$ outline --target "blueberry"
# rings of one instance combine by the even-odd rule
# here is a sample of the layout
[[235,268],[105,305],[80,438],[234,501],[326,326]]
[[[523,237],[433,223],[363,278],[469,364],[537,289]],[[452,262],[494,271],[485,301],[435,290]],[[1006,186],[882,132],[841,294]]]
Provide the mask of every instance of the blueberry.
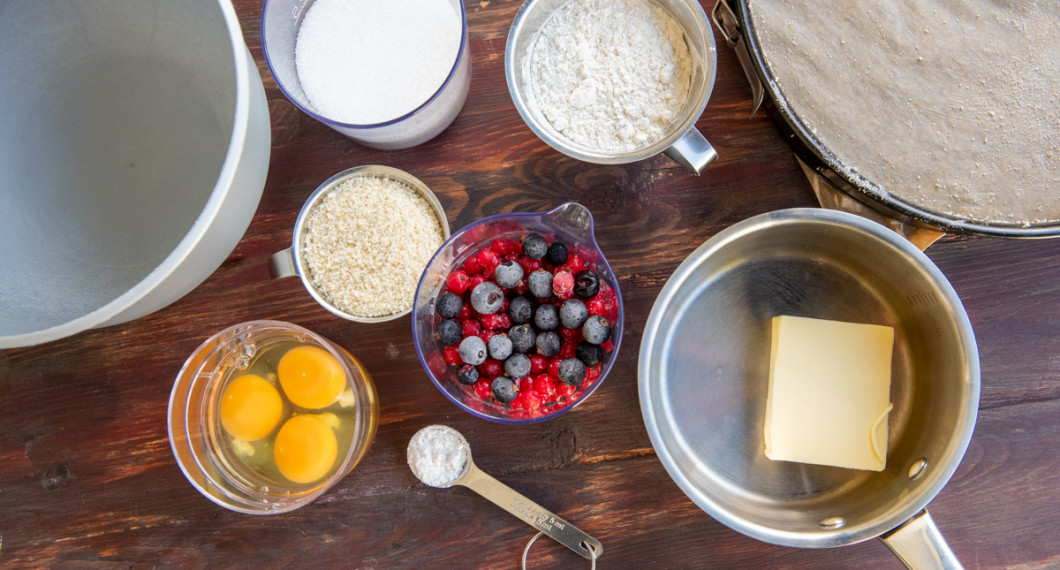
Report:
[[504,363],[505,374],[514,379],[523,378],[530,374],[531,366],[530,358],[523,354],[517,353],[510,356]]
[[503,304],[504,298],[504,294],[498,285],[489,281],[484,281],[473,289],[470,298],[472,308],[480,314],[484,315],[488,314],[492,314],[499,310]]
[[460,324],[451,319],[447,319],[440,322],[437,326],[437,330],[440,340],[444,346],[449,346],[457,344],[461,341],[463,334]]
[[537,335],[536,344],[538,354],[547,357],[552,357],[560,351],[561,345],[561,338],[555,331],[547,331]]
[[479,372],[477,368],[469,364],[464,364],[457,369],[457,378],[462,384],[471,385],[475,383],[479,378]]
[[563,326],[572,329],[581,327],[585,322],[588,317],[588,311],[583,301],[573,298],[564,302],[561,306],[559,312],[560,319]]
[[503,376],[499,376],[492,381],[491,388],[493,394],[496,399],[503,403],[509,403],[514,400],[517,395],[518,391],[516,383],[510,378]]
[[459,295],[451,292],[445,292],[438,298],[436,306],[437,313],[444,319],[453,319],[459,315],[463,307],[463,303]]
[[601,346],[584,341],[579,342],[575,349],[575,356],[589,367],[595,366],[601,363],[607,352]]
[[598,275],[593,270],[583,270],[578,272],[575,276],[574,293],[579,297],[586,299],[592,298],[599,292],[600,284]]
[[560,362],[558,372],[558,379],[568,385],[576,386],[580,385],[586,376],[586,367],[584,363],[576,358],[569,358]]
[[532,303],[527,297],[520,295],[512,298],[509,303],[508,313],[513,323],[518,324],[528,323],[531,319],[532,315]]
[[486,344],[479,336],[468,336],[461,341],[459,345],[459,355],[462,361],[468,364],[475,365],[481,364],[486,360],[487,352]]
[[508,333],[508,337],[512,344],[512,351],[520,353],[527,353],[535,347],[536,335],[532,328],[527,323],[510,328]]
[[491,337],[487,343],[489,355],[494,359],[503,361],[512,355],[513,347],[512,343],[506,334],[500,333]]
[[611,329],[607,319],[599,315],[595,315],[588,318],[582,328],[583,337],[587,341],[593,344],[602,344],[610,337]]
[[550,331],[556,328],[559,323],[558,311],[554,305],[545,303],[541,305],[535,310],[534,317],[534,323],[540,331]]
[[528,257],[535,260],[543,258],[546,254],[548,249],[548,244],[544,237],[535,233],[527,235],[523,240],[522,245],[522,252]]
[[534,297],[541,298],[546,298],[551,296],[553,292],[553,275],[549,272],[543,269],[538,269],[531,273],[527,280],[527,286],[529,291]]
[[549,247],[545,257],[545,261],[554,266],[559,266],[564,264],[568,258],[568,250],[566,246],[559,242],[555,242]]
[[498,265],[494,272],[494,278],[498,286],[505,288],[511,288],[517,286],[524,276],[524,271],[521,265],[515,261],[505,260]]

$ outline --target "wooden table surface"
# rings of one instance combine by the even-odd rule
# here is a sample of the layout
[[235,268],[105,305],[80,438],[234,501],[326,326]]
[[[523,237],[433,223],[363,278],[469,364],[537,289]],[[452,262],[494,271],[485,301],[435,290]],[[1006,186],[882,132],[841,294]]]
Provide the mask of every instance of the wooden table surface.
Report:
[[[750,539],[718,523],[687,499],[670,478],[655,454],[644,426],[637,397],[636,356],[648,313],[664,282],[682,260],[706,239],[739,220],[770,210],[815,205],[815,198],[788,148],[765,117],[751,115],[750,90],[732,52],[720,43],[717,82],[698,127],[715,144],[721,158],[698,178],[661,156],[626,166],[597,166],[566,158],[537,139],[518,116],[505,85],[502,52],[519,1],[482,0],[467,3],[473,70],[472,93],[456,122],[438,138],[411,150],[377,151],[355,144],[302,114],[282,96],[264,62],[260,46],[261,0],[236,0],[236,10],[270,100],[272,159],[261,203],[245,236],[220,268],[185,298],[145,318],[29,348],[0,351],[0,567],[200,567],[515,568],[532,529],[465,488],[433,489],[418,483],[405,464],[405,448],[413,432],[431,423],[451,424],[467,436],[480,467],[603,542],[603,568],[761,568],[897,568],[901,565],[878,540],[823,551],[777,547]],[[288,246],[295,217],[305,198],[327,177],[351,166],[375,163],[401,168],[424,180],[439,196],[454,230],[487,215],[512,211],[543,211],[570,199],[586,205],[595,216],[598,241],[617,273],[626,304],[626,333],[616,366],[599,391],[583,405],[558,419],[527,427],[496,425],[460,412],[431,385],[417,361],[407,317],[386,324],[366,325],[342,321],[315,304],[296,279],[269,281],[268,256]],[[255,319],[279,319],[305,326],[342,345],[363,361],[374,377],[382,406],[378,434],[363,463],[316,502],[286,515],[250,516],[227,511],[204,498],[185,479],[171,455],[165,422],[172,380],[190,352],[210,335],[229,325]],[[965,302],[981,352],[982,396],[974,437],[958,471],[929,507],[957,556],[970,568],[1043,568],[1060,564],[1060,242],[946,236],[927,251]],[[532,567],[588,568],[586,562],[546,538],[534,545]]]

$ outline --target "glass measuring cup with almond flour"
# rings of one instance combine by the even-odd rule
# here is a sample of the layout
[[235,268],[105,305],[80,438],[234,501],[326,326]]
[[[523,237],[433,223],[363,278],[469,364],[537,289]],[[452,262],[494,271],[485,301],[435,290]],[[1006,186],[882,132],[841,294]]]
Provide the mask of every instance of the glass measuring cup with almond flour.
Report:
[[704,110],[714,84],[716,69],[716,46],[701,5],[690,0],[526,0],[515,17],[508,38],[505,55],[506,80],[516,108],[532,131],[556,150],[583,161],[602,164],[631,163],[662,153],[697,175],[718,157],[715,150],[694,125]]
[[295,222],[292,246],[274,254],[270,260],[273,278],[298,276],[312,297],[331,313],[352,321],[370,323],[392,320],[409,313],[421,274],[434,252],[451,234],[443,207],[424,182],[401,170],[381,165],[366,165],[342,171],[321,184],[305,202]]

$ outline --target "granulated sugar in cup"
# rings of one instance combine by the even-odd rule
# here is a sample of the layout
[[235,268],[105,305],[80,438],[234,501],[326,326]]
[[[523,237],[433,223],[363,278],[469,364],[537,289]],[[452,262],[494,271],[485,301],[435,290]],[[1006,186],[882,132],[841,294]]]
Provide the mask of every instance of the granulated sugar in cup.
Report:
[[302,111],[361,144],[384,149],[398,149],[418,145],[438,135],[456,118],[466,99],[470,84],[470,62],[466,17],[462,0],[266,0],[261,28],[264,56],[281,90]]
[[352,168],[337,174],[321,184],[305,203],[296,221],[292,246],[273,255],[271,260],[273,277],[299,276],[310,295],[327,310],[348,320],[371,323],[396,319],[411,311],[416,288],[423,270],[436,250],[451,235],[444,210],[433,193],[423,182],[401,170],[384,166],[370,165]]

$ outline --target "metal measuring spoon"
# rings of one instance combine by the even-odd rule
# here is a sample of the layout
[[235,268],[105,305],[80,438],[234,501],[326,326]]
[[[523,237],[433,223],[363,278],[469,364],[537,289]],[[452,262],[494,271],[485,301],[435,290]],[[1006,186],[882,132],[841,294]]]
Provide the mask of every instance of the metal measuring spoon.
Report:
[[423,483],[436,488],[448,488],[454,485],[465,486],[587,559],[594,561],[602,555],[603,548],[601,543],[558,516],[544,508],[477,468],[472,460],[470,446],[464,437],[456,429],[441,425],[432,425],[421,429],[411,439],[407,449],[407,459],[411,470]]

